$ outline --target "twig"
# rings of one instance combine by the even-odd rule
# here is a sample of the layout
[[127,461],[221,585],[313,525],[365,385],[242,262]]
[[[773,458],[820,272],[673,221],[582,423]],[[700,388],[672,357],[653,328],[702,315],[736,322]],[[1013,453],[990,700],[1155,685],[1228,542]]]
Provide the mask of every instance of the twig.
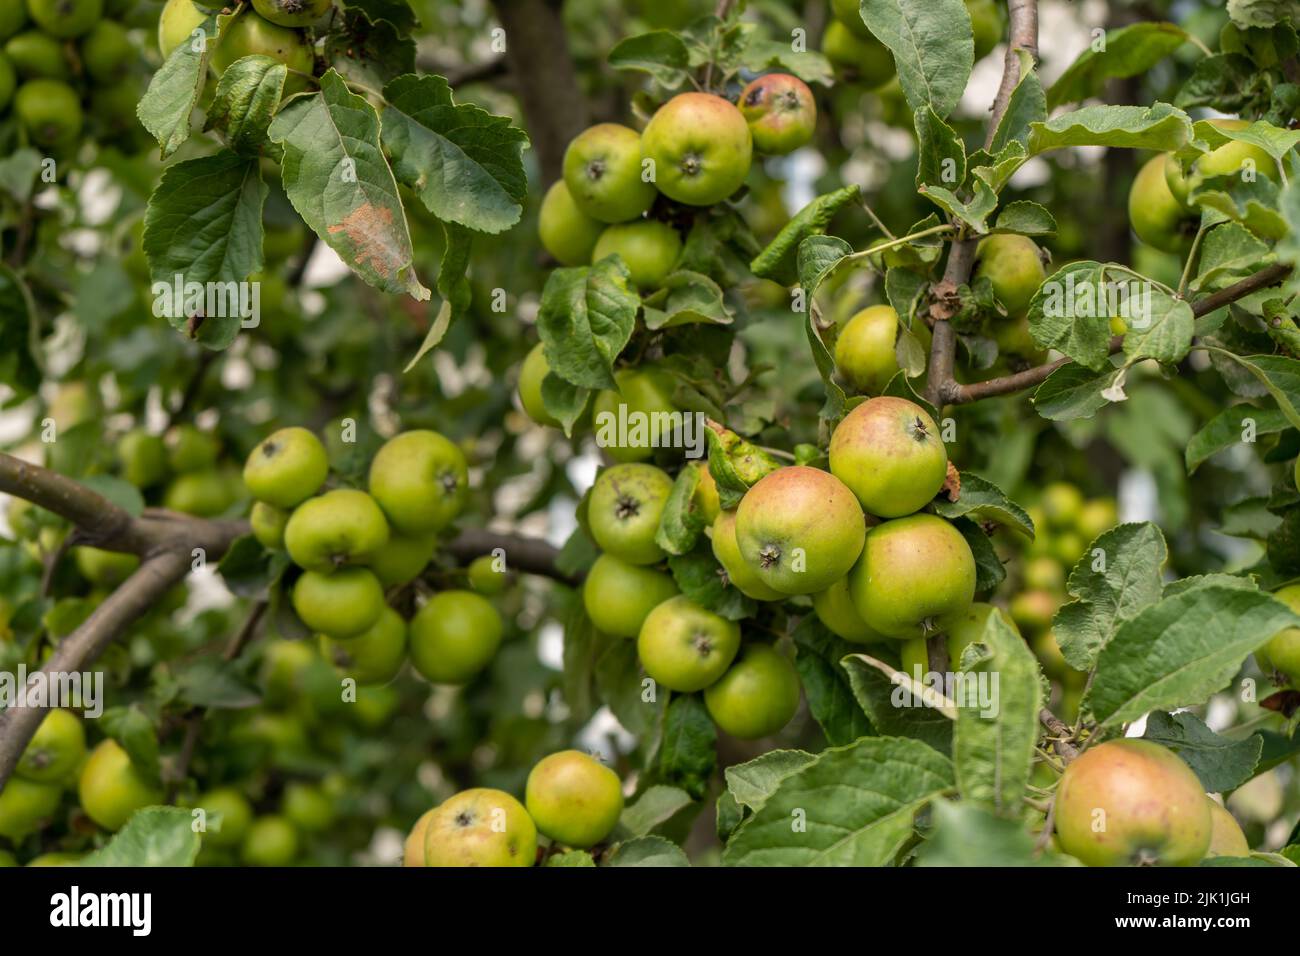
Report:
[[1039,713],[1040,722],[1054,735],[1051,739],[1053,747],[1058,755],[1067,763],[1075,759],[1080,752],[1070,741],[1072,733],[1071,728],[1058,718],[1047,708],[1042,708]]

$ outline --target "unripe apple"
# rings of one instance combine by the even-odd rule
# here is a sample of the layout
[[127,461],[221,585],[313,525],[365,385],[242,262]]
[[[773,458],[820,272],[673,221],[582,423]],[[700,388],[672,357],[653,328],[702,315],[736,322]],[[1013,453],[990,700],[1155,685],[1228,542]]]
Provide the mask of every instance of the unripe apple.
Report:
[[810,594],[824,590],[847,573],[861,552],[865,533],[865,518],[851,490],[833,474],[806,466],[789,466],[767,474],[748,490],[737,508],[735,533],[742,558],[767,586],[783,594]]
[[1066,576],[1065,570],[1060,562],[1053,557],[1047,556],[1040,556],[1030,559],[1025,563],[1022,577],[1024,585],[1027,589],[1037,591],[1062,592],[1065,586]]
[[653,564],[663,559],[666,554],[655,541],[656,533],[674,481],[663,471],[651,465],[636,463],[624,463],[605,469],[597,478],[589,495],[587,512],[590,531],[597,545],[604,551],[628,563],[639,565]]
[[849,590],[854,604],[867,624],[882,635],[902,640],[929,635],[932,631],[946,631],[967,611],[973,600],[976,576],[975,560],[968,544],[959,531],[946,520],[926,513],[884,522],[868,531],[862,554],[849,576]]
[[80,42],[81,61],[90,78],[98,83],[109,84],[120,84],[135,55],[126,27],[114,20],[100,20]]
[[903,642],[900,648],[900,670],[914,680],[923,680],[930,671],[929,655],[927,637],[917,637]]
[[190,42],[193,32],[205,21],[207,14],[190,0],[167,0],[159,19],[159,49],[165,58],[183,43]]
[[[1249,143],[1231,140],[1223,145],[1198,158],[1193,165],[1193,172],[1201,177],[1262,175],[1276,182],[1279,176],[1278,164],[1266,150]],[[1247,120],[1219,118],[1207,121],[1217,128],[1236,131],[1251,125]]]
[[556,181],[547,191],[540,209],[538,224],[539,238],[545,250],[564,266],[582,266],[592,261],[592,252],[605,224],[588,215],[578,207],[563,179]]
[[301,782],[293,782],[286,785],[281,801],[281,811],[286,819],[300,831],[311,834],[326,832],[335,821],[336,815],[333,803],[320,787]]
[[745,182],[752,160],[752,137],[744,116],[729,100],[707,93],[689,92],[679,94],[660,107],[645,128],[641,140],[642,157],[654,162],[655,184],[660,192],[681,203],[697,206],[713,205],[727,198]]
[[431,682],[457,685],[467,683],[491,662],[502,640],[504,627],[497,609],[483,596],[467,590],[448,590],[433,595],[416,613],[409,624],[409,656],[416,670]]
[[486,596],[491,596],[501,593],[505,588],[508,581],[508,571],[504,566],[498,567],[498,557],[491,555],[482,555],[471,562],[467,570],[467,577],[471,587],[475,591]]
[[1042,492],[1041,505],[1047,525],[1056,530],[1066,530],[1074,527],[1081,513],[1084,503],[1082,492],[1073,484],[1058,481],[1047,485]]
[[337,489],[301,503],[291,514],[284,531],[285,548],[294,562],[307,570],[328,571],[350,564],[364,564],[388,544],[390,532],[382,510],[371,495],[355,489]]
[[74,560],[80,574],[90,583],[100,587],[111,588],[115,587],[131,575],[139,566],[139,556],[85,546],[74,548]]
[[636,219],[649,209],[657,195],[654,183],[642,179],[641,137],[635,130],[618,124],[603,123],[589,128],[572,140],[566,150],[563,162],[563,178],[572,200],[585,215],[604,223],[616,223]]
[[397,435],[382,446],[373,458],[369,474],[369,490],[382,509],[391,526],[404,534],[417,535],[436,532],[447,526],[458,515],[464,504],[468,480],[468,469],[464,454],[459,447],[439,433],[429,430],[414,430]]
[[741,554],[736,532],[736,509],[719,512],[711,528],[711,537],[713,554],[726,573],[729,582],[745,595],[753,599],[763,601],[776,601],[784,599],[788,596],[767,585],[760,577],[756,569],[750,566]]
[[337,639],[345,639],[362,634],[377,621],[384,606],[382,587],[373,573],[366,568],[348,567],[330,573],[308,570],[295,581],[292,593],[292,604],[300,619],[311,629]]
[[235,501],[235,491],[238,479],[230,477],[210,468],[206,470],[179,474],[166,487],[163,498],[163,506],[167,509],[200,517],[217,517],[227,510]]
[[284,531],[289,518],[289,513],[259,500],[253,504],[249,518],[250,528],[255,538],[268,550],[278,550],[284,548]]
[[402,867],[425,867],[425,842],[427,826],[437,811],[434,807],[421,815],[413,826],[404,843]]
[[885,518],[899,517],[915,512],[931,501],[946,482],[948,460],[945,446],[934,422],[921,406],[904,399],[884,396],[870,399],[854,408],[839,424],[832,435],[829,450],[830,471],[852,490],[867,513]]
[[201,430],[194,425],[184,424],[171,427],[164,436],[164,441],[167,451],[169,468],[176,473],[183,473],[207,471],[215,466],[220,455],[220,441],[214,434]]
[[860,13],[860,0],[831,0],[831,12],[834,19],[844,25],[853,36],[863,40],[874,39]]
[[543,343],[539,342],[530,351],[521,365],[517,388],[521,404],[526,414],[537,424],[554,427],[558,427],[562,424],[547,411],[542,395],[542,385],[550,369],[545,356]]
[[629,223],[609,225],[602,232],[593,250],[591,261],[595,263],[611,255],[618,255],[627,267],[633,284],[639,289],[648,290],[658,288],[671,271],[681,252],[682,242],[676,231],[669,224],[655,220],[638,220]]
[[977,249],[977,264],[973,276],[988,278],[998,299],[1006,309],[1008,319],[1020,319],[1026,315],[1032,297],[1047,276],[1036,244],[1029,237],[1013,234],[998,234],[982,240]]
[[583,585],[583,601],[589,617],[598,630],[613,637],[636,638],[646,617],[655,606],[679,593],[672,576],[663,572],[625,562],[609,554],[602,554],[591,567]]
[[537,844],[536,826],[523,805],[502,790],[475,788],[457,794],[436,808],[425,824],[424,865],[435,867],[481,866],[486,867],[529,867],[535,863]]
[[622,784],[615,772],[589,756],[574,749],[549,755],[537,763],[528,775],[525,796],[525,805],[538,830],[560,845],[585,849],[602,842],[612,833],[623,810]]
[[54,815],[61,801],[63,787],[58,784],[37,783],[15,775],[0,790],[0,835],[18,842],[29,834],[38,830]]
[[1032,634],[1050,627],[1055,613],[1061,603],[1060,598],[1047,590],[1027,590],[1014,596],[1010,603],[1010,615],[1019,627]]
[[848,575],[846,575],[823,591],[815,593],[812,597],[814,611],[819,619],[830,631],[846,641],[865,644],[886,641],[885,637],[872,629],[860,615],[850,596]]
[[253,0],[253,7],[260,16],[273,23],[285,27],[304,27],[323,17],[331,8],[332,0]]
[[1085,503],[1076,518],[1076,530],[1086,542],[1090,543],[1103,533],[1117,525],[1119,520],[1116,505],[1113,499],[1106,498],[1091,500]]
[[396,676],[406,658],[408,631],[406,622],[394,609],[384,606],[373,625],[355,637],[339,640],[326,637],[321,640],[321,649],[325,658],[332,663],[343,677],[354,679],[359,686],[385,685]]
[[290,865],[299,854],[300,840],[297,829],[284,817],[277,815],[268,815],[257,818],[252,822],[241,846],[240,855],[241,862],[246,866],[283,867]]
[[1166,157],[1162,154],[1149,159],[1139,171],[1132,184],[1128,199],[1128,211],[1131,227],[1140,240],[1161,251],[1182,255],[1189,251],[1199,222],[1199,216],[1179,201],[1170,189],[1165,176]]
[[253,12],[249,11],[227,24],[215,47],[211,51],[209,61],[215,74],[220,77],[232,63],[247,56],[260,55],[269,57],[285,65],[290,72],[285,85],[286,96],[306,88],[305,78],[293,74],[311,74],[314,66],[314,51],[304,35],[298,31],[273,24]]
[[1010,629],[1018,635],[1020,631],[1012,617],[1006,610],[984,602],[974,602],[963,612],[955,616],[949,623],[947,629],[947,648],[951,669],[955,671],[959,669],[962,655],[966,647],[981,640],[990,617],[996,612]]
[[[44,32],[58,39],[66,39],[80,36],[90,31],[103,17],[103,0],[26,0],[27,10],[31,18]],[[15,4],[22,0],[9,0]]]
[[433,558],[438,545],[438,539],[432,535],[409,536],[394,532],[390,532],[387,544],[367,558],[365,563],[374,573],[385,589],[405,585],[419,576]]
[[12,111],[33,141],[41,147],[57,147],[75,140],[80,134],[84,120],[80,99],[76,92],[64,82],[54,79],[30,79],[21,85],[14,95]]
[[90,754],[82,768],[78,785],[78,793],[82,808],[93,821],[105,829],[115,831],[121,828],[139,808],[162,803],[162,792],[155,782],[147,779],[133,764],[127,752],[115,740],[107,739],[100,743]]
[[18,32],[29,21],[24,1],[0,5],[0,40],[6,39]]
[[86,753],[85,731],[80,719],[68,710],[58,708],[48,711],[21,756],[13,773],[37,783],[62,783],[74,774]]
[[1062,850],[1090,866],[1146,865],[1187,866],[1200,862],[1209,847],[1214,823],[1203,787],[1194,772],[1172,751],[1147,740],[1125,738],[1104,743],[1085,751],[1065,768],[1055,799],[1055,825]]
[[[673,439],[674,418],[681,413],[672,402],[674,382],[668,373],[654,366],[646,366],[638,369],[626,368],[615,372],[617,390],[601,390],[594,399],[592,420],[597,444],[618,462],[640,461],[652,456],[655,448],[668,445]],[[625,406],[622,417],[627,423],[627,435],[619,436],[620,405]]]
[[[1257,662],[1262,670],[1271,677],[1280,678],[1281,683],[1300,688],[1300,628],[1293,627],[1281,630],[1256,651]],[[1278,590],[1273,596],[1300,614],[1300,584],[1292,584]]]
[[875,305],[859,311],[844,325],[835,344],[835,361],[837,369],[857,391],[867,394],[879,394],[899,370],[895,347],[898,331],[898,315],[889,305]]
[[699,480],[693,495],[692,508],[696,510],[706,525],[711,525],[716,519],[721,510],[720,499],[716,483],[705,460],[692,465],[699,471]]
[[785,726],[799,709],[800,681],[794,666],[787,657],[768,644],[748,644],[723,676],[703,691],[706,707],[715,724],[726,733],[743,740],[753,740],[775,734]]
[[[847,71],[865,87],[872,90],[878,89],[894,78],[896,71],[892,54],[887,47],[868,32],[866,37],[857,37],[846,23],[833,18],[827,25],[821,41],[821,51],[833,65]],[[861,29],[866,30],[864,23]]]
[[1210,843],[1205,858],[1225,857],[1242,858],[1251,855],[1249,843],[1242,829],[1232,814],[1216,801],[1207,796],[1211,817],[1212,829]]
[[122,436],[117,443],[116,450],[122,477],[138,488],[144,489],[160,483],[167,475],[167,454],[162,439],[142,429],[133,429]]
[[326,450],[317,436],[305,428],[291,427],[278,430],[260,442],[249,455],[243,470],[243,479],[252,497],[284,509],[292,509],[316,493],[328,477],[329,465]]
[[723,675],[735,657],[740,645],[740,629],[738,624],[696,604],[683,594],[658,604],[645,619],[637,640],[638,656],[647,674],[659,684],[670,690],[688,693],[706,689]]
[[751,81],[740,94],[738,106],[750,129],[754,149],[761,153],[772,155],[785,155],[811,142],[816,126],[817,111],[812,92],[802,80],[788,74],[777,73],[763,76]]
[[4,54],[12,66],[17,78],[22,80],[45,79],[69,82],[73,76],[65,48],[58,40],[41,31],[33,29],[21,32],[9,39],[4,46]]
[[[204,810],[208,828],[202,835],[203,845],[224,848],[240,847],[253,821],[253,809],[246,797],[234,785],[213,790],[202,796],[193,805]],[[220,816],[220,829],[215,828],[213,818]]]

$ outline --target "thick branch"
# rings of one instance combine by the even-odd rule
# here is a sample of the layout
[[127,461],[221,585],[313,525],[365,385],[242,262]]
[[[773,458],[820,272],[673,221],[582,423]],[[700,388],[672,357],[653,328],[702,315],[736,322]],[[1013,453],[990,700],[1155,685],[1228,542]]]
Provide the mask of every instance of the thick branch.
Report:
[[447,544],[446,549],[463,566],[478,557],[491,554],[497,547],[503,551],[507,568],[548,577],[572,585],[580,583],[579,579],[565,574],[555,565],[560,551],[544,540],[513,535],[496,533],[480,529],[467,529],[460,532],[457,537]]
[[81,529],[89,539],[105,540],[119,538],[131,525],[133,517],[126,511],[91,489],[63,475],[0,452],[0,491],[31,502],[69,521]]
[[1262,289],[1278,283],[1291,273],[1292,266],[1278,263],[1267,267],[1243,279],[1192,304],[1193,316],[1200,317]]

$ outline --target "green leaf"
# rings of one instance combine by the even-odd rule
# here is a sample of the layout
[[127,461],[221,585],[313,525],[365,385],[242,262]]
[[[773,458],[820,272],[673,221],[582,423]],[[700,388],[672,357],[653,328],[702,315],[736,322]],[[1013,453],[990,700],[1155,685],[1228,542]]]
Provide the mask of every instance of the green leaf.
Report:
[[1101,649],[1108,643],[1121,625],[1161,599],[1161,573],[1168,554],[1163,534],[1152,522],[1122,524],[1105,532],[1093,541],[1070,573],[1066,589],[1074,600],[1062,606],[1055,616],[1054,631],[1063,655],[1073,669],[1085,672],[1091,670]]
[[986,646],[990,655],[968,670],[963,671],[952,699],[959,705],[953,740],[953,753],[958,789],[963,799],[987,805],[1001,816],[1018,817],[1022,808],[1021,801],[1030,778],[1039,733],[1038,720],[1042,694],[1038,662],[1025,640],[1007,624],[1001,613],[990,614],[979,642]]
[[976,565],[976,592],[981,593],[994,590],[1005,578],[1006,573],[1002,558],[997,552],[989,537],[975,521],[963,517],[954,519],[954,525],[970,546]]
[[726,767],[725,776],[728,790],[739,805],[753,811],[760,809],[785,777],[806,767],[816,760],[816,755],[797,750],[774,750],[761,755],[745,763]]
[[106,498],[111,502],[134,516],[139,516],[144,509],[144,499],[139,489],[123,479],[115,476],[97,474],[88,476],[82,480],[82,484]]
[[865,738],[849,746],[827,750],[806,767],[783,778],[761,809],[739,826],[723,851],[723,865],[760,866],[771,865],[880,866],[889,864],[911,836],[915,814],[937,796],[953,788],[952,762],[921,742],[903,738]]
[[809,709],[832,746],[845,744],[873,732],[869,720],[855,697],[847,675],[838,663],[856,648],[831,633],[812,613],[801,620],[792,635],[796,649],[796,666],[802,682]]
[[1115,727],[1151,711],[1199,705],[1224,687],[1252,652],[1281,629],[1300,625],[1300,616],[1266,593],[1215,584],[1194,588],[1158,602],[1122,624],[1098,657],[1096,675],[1089,694],[1090,708],[1103,727]]
[[83,858],[78,865],[88,867],[182,867],[193,866],[201,845],[200,837],[192,829],[192,817],[188,810],[175,807],[150,807],[136,811],[121,830],[101,849]]
[[1215,347],[1208,347],[1207,351],[1237,364],[1255,378],[1276,401],[1281,412],[1293,427],[1300,428],[1300,360],[1274,355],[1257,355],[1243,356]]
[[38,178],[47,159],[35,149],[28,147],[21,147],[6,156],[0,158],[0,189],[20,203],[25,203],[32,197]]
[[256,706],[261,698],[256,688],[245,681],[235,664],[210,655],[201,657],[175,667],[175,677],[178,700],[191,707],[211,709],[238,709]]
[[1047,108],[1053,110],[1064,104],[1080,101],[1101,94],[1108,79],[1132,77],[1145,73],[1188,41],[1188,34],[1175,24],[1166,22],[1141,22],[1107,31],[1103,43],[1093,42],[1056,81],[1048,92]]
[[663,837],[655,836],[646,836],[622,843],[613,848],[605,862],[606,867],[683,867],[690,866],[689,860],[679,847]]
[[893,54],[899,81],[909,105],[914,112],[929,104],[940,117],[946,117],[959,102],[969,80],[974,58],[974,45],[970,14],[962,0],[861,0],[860,14],[867,27]]
[[1162,288],[1144,280],[1140,285],[1141,290],[1124,301],[1132,310],[1135,300],[1142,315],[1125,317],[1127,328],[1123,341],[1125,355],[1130,363],[1146,358],[1152,358],[1164,364],[1176,364],[1184,358],[1190,348],[1195,328],[1195,318],[1189,303],[1172,295]]
[[750,269],[757,277],[770,279],[786,286],[793,285],[797,280],[797,256],[801,243],[810,236],[823,234],[830,222],[841,209],[860,200],[860,187],[852,185],[818,197],[805,206],[786,224],[772,241],[750,262]]
[[411,240],[395,177],[380,146],[380,117],[366,99],[350,92],[343,78],[332,69],[320,78],[320,93],[294,98],[278,113],[269,130],[269,138],[285,148],[281,168],[286,195],[303,219],[365,282],[387,293],[405,293],[422,302],[432,295],[415,274]]
[[449,221],[442,224],[444,233],[444,250],[436,286],[442,300],[437,314],[421,345],[404,370],[408,372],[430,351],[439,345],[454,320],[468,311],[472,300],[472,288],[467,277],[472,243],[472,235],[467,228]]
[[1202,140],[1212,150],[1233,141],[1244,142],[1258,147],[1266,152],[1276,160],[1282,160],[1300,141],[1300,131],[1280,128],[1264,121],[1254,121],[1239,129],[1221,126],[1202,119],[1195,124],[1194,133],[1197,140]]
[[689,52],[683,40],[677,33],[667,30],[657,30],[623,39],[612,48],[607,57],[607,62],[616,69],[641,71],[649,74],[664,87],[673,88],[682,85],[686,79],[691,65]]
[[755,31],[749,35],[739,58],[739,66],[755,74],[776,70],[787,72],[810,84],[815,82],[829,87],[834,82],[834,72],[829,61],[822,53],[813,50],[793,51],[790,40],[771,40]]
[[1030,155],[1064,147],[1089,145],[1167,151],[1178,150],[1192,137],[1191,119],[1182,111],[1168,104],[1158,102],[1149,107],[1100,105],[1086,107],[1032,125],[1029,146]]
[[[845,645],[851,651],[839,661],[847,676],[853,696],[879,734],[912,738],[922,742],[945,755],[951,753],[954,721],[938,709],[927,706],[907,689],[896,684],[881,670],[861,659],[856,645]],[[863,648],[870,656],[884,655],[886,645],[874,645]]]
[[940,515],[952,519],[963,516],[970,516],[981,522],[993,522],[1013,529],[1031,537],[1035,532],[1032,520],[1024,509],[1009,499],[1007,495],[989,481],[965,471],[961,476],[961,488],[958,500],[954,502],[940,496],[935,502],[935,509]]
[[554,867],[565,868],[571,867],[586,868],[593,868],[597,865],[590,853],[583,850],[571,850],[548,857],[543,866],[550,868]]
[[1263,739],[1258,734],[1242,739],[1232,739],[1215,734],[1198,716],[1186,711],[1173,714],[1155,711],[1148,716],[1143,739],[1151,740],[1173,750],[1194,770],[1207,793],[1226,793],[1236,789],[1254,776],[1263,748]]
[[663,735],[659,753],[658,765],[659,775],[667,782],[684,790],[695,799],[703,799],[716,764],[716,729],[699,695],[674,695],[669,703],[664,716]]
[[1081,365],[1072,362],[1055,369],[1035,391],[1031,400],[1040,417],[1060,421],[1091,417],[1111,401],[1102,394],[1115,382],[1119,370],[1113,369],[1099,374]]
[[645,699],[643,685],[643,675],[637,655],[635,641],[621,638],[601,638],[595,642],[596,658],[594,674],[599,700],[605,704],[628,732],[641,737],[653,730],[663,711],[663,704],[657,700],[652,702]]
[[1044,348],[1054,348],[1095,372],[1108,368],[1110,333],[1108,311],[1099,305],[1100,293],[1106,291],[1106,266],[1094,261],[1078,261],[1066,265],[1042,283],[1029,303],[1028,320],[1032,338]]
[[[398,6],[398,0],[364,0],[360,2],[349,1],[341,23],[337,18],[330,24],[331,28],[325,35],[324,56],[326,62],[350,83],[371,89],[381,89],[390,81],[401,75],[414,73],[416,68],[416,43],[409,27],[404,25],[413,15],[404,1],[400,15],[390,15]],[[377,6],[382,6],[382,16],[370,11]]]
[[943,186],[952,189],[958,188],[966,179],[966,154],[963,142],[957,134],[935,111],[931,105],[925,104],[914,113],[914,126],[918,141],[918,163],[916,181],[918,189],[927,184]]
[[1269,259],[1269,246],[1238,223],[1228,222],[1206,232],[1202,240],[1198,262],[1198,273],[1192,285],[1195,291],[1202,292],[1222,282],[1233,281],[1263,267]]
[[1264,175],[1251,180],[1232,175],[1210,178],[1192,187],[1188,200],[1190,204],[1214,211],[1228,219],[1242,224],[1253,233],[1271,241],[1283,238],[1288,232],[1287,222],[1278,211],[1280,204],[1278,187]]
[[1261,98],[1266,100],[1269,94],[1267,74],[1257,70],[1253,62],[1246,56],[1236,53],[1224,53],[1200,58],[1193,68],[1192,73],[1179,90],[1174,100],[1175,105],[1184,109],[1201,106],[1215,107],[1233,113],[1243,112]]
[[1014,233],[1029,236],[1050,236],[1055,235],[1057,228],[1056,220],[1046,208],[1032,201],[1017,200],[1005,205],[996,218],[990,234]]
[[631,286],[628,270],[616,256],[589,266],[556,269],[550,275],[543,290],[538,316],[538,329],[545,347],[545,357],[552,372],[572,384],[591,389],[614,389],[613,363],[632,336],[640,298]]
[[997,195],[984,180],[977,178],[973,185],[973,196],[968,202],[959,198],[954,191],[942,187],[926,184],[919,186],[918,191],[950,215],[958,219],[977,234],[982,235],[988,233],[987,218],[997,206]]
[[694,602],[713,611],[728,620],[740,620],[753,615],[757,603],[743,594],[728,578],[713,554],[708,541],[702,539],[692,552],[679,556],[671,556],[668,560],[669,567],[680,590]]
[[693,497],[700,481],[700,471],[693,466],[680,469],[665,505],[655,537],[656,543],[670,555],[684,555],[693,549],[704,528],[704,520],[697,510],[692,507]]
[[390,154],[395,179],[415,192],[427,210],[442,221],[456,223],[473,231],[496,235],[519,223],[527,193],[527,179],[521,155],[529,143],[527,134],[507,117],[496,116],[473,104],[455,104],[449,84],[443,77],[405,75],[394,80],[383,89],[387,104],[382,113],[382,142]]
[[1244,403],[1230,406],[1214,417],[1193,436],[1186,448],[1185,457],[1188,473],[1193,473],[1205,461],[1220,451],[1245,443],[1253,443],[1259,435],[1275,434],[1293,426],[1279,409],[1260,408]]
[[221,132],[229,148],[242,155],[255,156],[266,146],[267,130],[282,97],[288,72],[286,65],[268,56],[256,55],[242,58],[230,65],[220,77],[211,105],[208,109],[204,130]]
[[[1007,107],[998,125],[991,143],[991,152],[995,155],[1004,154],[1009,146],[1015,144],[1020,146],[1022,151],[1027,149],[1033,124],[1046,121],[1049,113],[1043,89],[1032,56],[1021,48],[1017,51],[1020,62],[1020,78],[1009,99]],[[1000,191],[1000,186],[996,186],[994,191]]]
[[1035,838],[1021,822],[997,816],[977,804],[936,799],[932,805],[934,827],[925,843],[917,850],[916,865],[922,867],[993,867],[1070,866],[1079,864],[1071,858],[1050,851],[1038,852]]
[[690,794],[676,787],[658,785],[650,787],[633,803],[625,807],[619,819],[619,833],[622,838],[647,836],[655,833],[657,829],[670,821],[681,812],[695,803]]
[[689,324],[707,324],[726,325],[733,321],[733,313],[725,302],[723,289],[712,279],[700,273],[684,270],[679,270],[667,276],[658,290],[643,301],[643,316],[646,327],[652,330]]
[[212,15],[194,29],[202,35],[194,41],[181,43],[167,58],[151,79],[149,86],[137,106],[137,116],[144,127],[159,143],[162,158],[167,158],[188,140],[191,134],[191,116],[200,99],[207,74],[210,48],[217,42],[219,27],[222,31],[231,17]]
[[25,283],[11,267],[0,261],[0,382],[20,392],[33,393],[40,385],[42,374],[37,358],[40,353],[36,330],[37,326],[35,307]]

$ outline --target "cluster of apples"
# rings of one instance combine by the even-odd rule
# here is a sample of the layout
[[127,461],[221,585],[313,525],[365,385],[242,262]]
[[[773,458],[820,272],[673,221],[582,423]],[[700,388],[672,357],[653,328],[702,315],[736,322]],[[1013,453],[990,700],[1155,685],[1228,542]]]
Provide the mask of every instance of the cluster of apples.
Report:
[[[255,55],[268,56],[285,65],[291,73],[285,84],[286,95],[306,89],[306,78],[312,74],[315,63],[314,42],[304,29],[318,22],[332,10],[332,0],[253,0],[251,9],[246,8],[227,26],[220,38],[209,51],[209,66],[218,78],[236,60]],[[193,42],[195,34],[209,16],[227,6],[220,2],[195,2],[191,0],[167,0],[159,19],[159,48],[165,58],[183,43]]]
[[303,427],[289,427],[274,432],[255,447],[244,466],[243,481],[255,500],[249,519],[253,535],[268,549],[283,549],[301,572],[292,585],[291,602],[302,623],[320,635],[326,654],[360,684],[382,684],[392,679],[408,656],[418,672],[434,683],[465,684],[493,659],[503,635],[503,621],[493,604],[475,591],[451,589],[433,594],[408,621],[385,602],[385,590],[405,586],[421,575],[437,551],[439,534],[461,513],[469,475],[464,455],[452,441],[432,430],[407,431],[392,438],[375,453],[369,468],[368,491],[342,487],[323,490],[330,472],[326,450],[317,436]]
[[537,861],[538,833],[549,839],[554,847],[588,850],[607,840],[617,825],[624,806],[622,783],[617,774],[594,758],[570,749],[546,756],[533,767],[527,778],[524,803],[499,789],[477,788],[462,791],[420,816],[405,841],[404,867],[486,866],[493,867],[529,867]]
[[202,846],[197,865],[229,865],[236,862],[248,866],[289,866],[297,859],[307,839],[330,830],[337,820],[336,800],[341,794],[342,778],[332,774],[319,784],[300,780],[288,782],[279,795],[275,812],[259,812],[240,787],[233,785],[216,787],[191,800],[183,804],[203,811]]
[[628,268],[632,284],[644,290],[657,288],[673,269],[684,243],[670,220],[675,218],[672,208],[655,202],[660,195],[685,207],[706,207],[724,201],[740,188],[749,173],[754,152],[782,156],[810,142],[816,123],[816,105],[809,86],[790,74],[772,73],[753,80],[740,93],[737,104],[712,93],[689,92],[676,95],[659,108],[642,132],[616,123],[602,123],[585,130],[571,141],[564,156],[563,177],[547,191],[539,216],[539,236],[544,247],[561,265],[574,266],[597,262],[615,253]]
[[31,144],[50,151],[65,151],[76,145],[86,120],[85,102],[90,104],[92,114],[105,121],[117,121],[129,116],[133,119],[138,90],[126,80],[137,54],[121,18],[136,0],[5,0],[0,6],[0,119],[11,112]]

